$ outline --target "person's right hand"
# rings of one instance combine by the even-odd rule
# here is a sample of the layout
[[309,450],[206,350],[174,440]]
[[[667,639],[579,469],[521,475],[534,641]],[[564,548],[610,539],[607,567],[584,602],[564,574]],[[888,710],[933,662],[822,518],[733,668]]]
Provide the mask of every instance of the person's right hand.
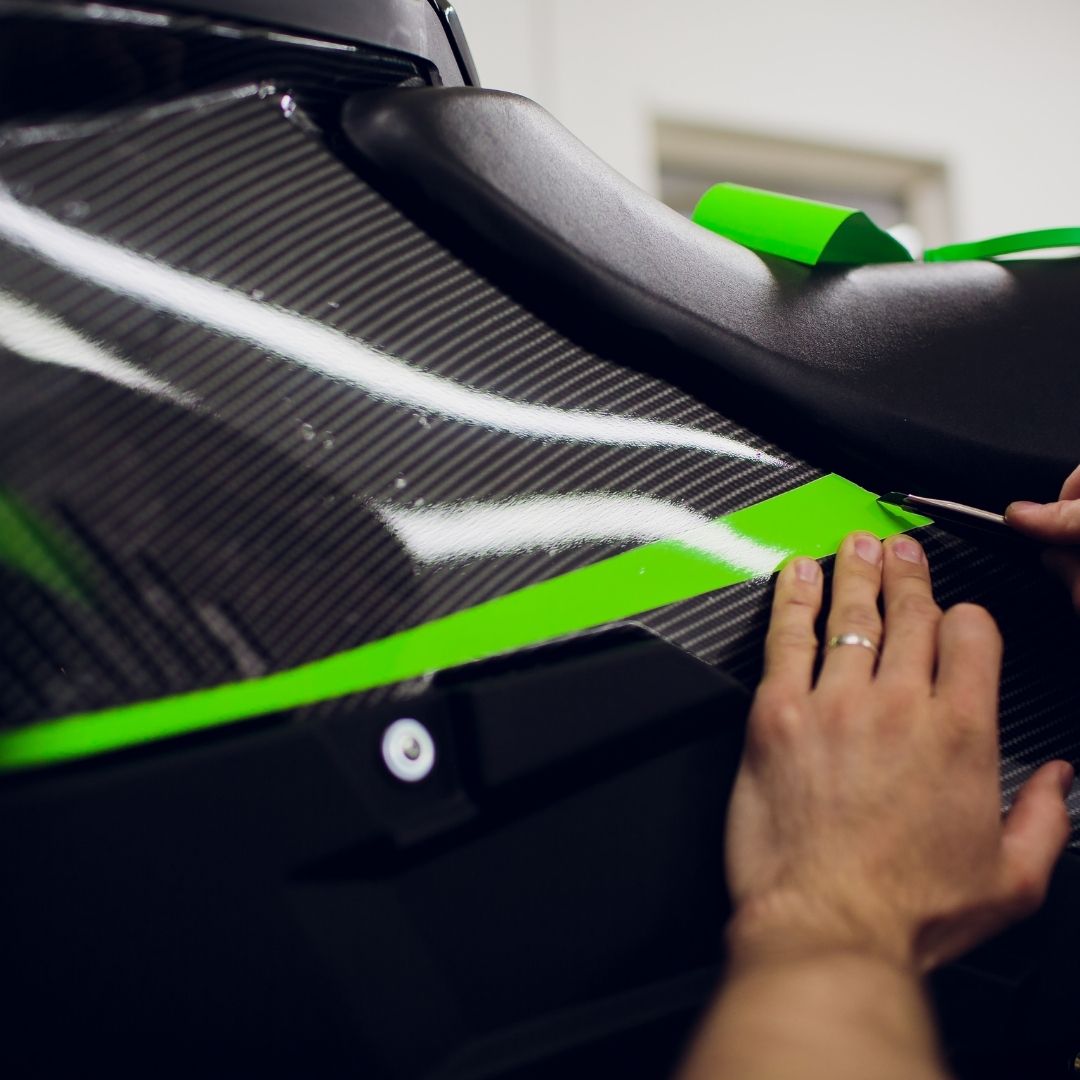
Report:
[[1017,531],[1053,546],[1043,555],[1046,566],[1062,580],[1068,589],[1075,608],[1080,612],[1080,466],[1065,480],[1058,501],[1044,504],[1023,501],[1010,504],[1005,513],[1007,523]]

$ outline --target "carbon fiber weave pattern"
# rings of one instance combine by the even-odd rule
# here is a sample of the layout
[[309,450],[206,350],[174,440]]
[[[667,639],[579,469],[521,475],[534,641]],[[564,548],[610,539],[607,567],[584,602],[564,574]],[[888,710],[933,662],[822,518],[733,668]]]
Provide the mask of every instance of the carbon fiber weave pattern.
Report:
[[[81,551],[91,568],[93,604],[76,605],[8,570],[0,570],[0,712],[9,724],[190,689],[294,665],[386,634],[604,557],[629,545],[626,539],[421,566],[382,523],[385,507],[416,509],[471,500],[498,502],[596,492],[644,496],[711,518],[806,482],[819,472],[790,459],[785,467],[687,449],[524,438],[376,396],[235,337],[161,311],[5,244],[0,250],[0,290],[172,389],[172,398],[9,351],[0,354],[0,481]],[[238,92],[171,111],[121,115],[102,130],[0,150],[0,178],[17,199],[66,227],[227,290],[232,296],[326,326],[447,383],[560,410],[638,418],[720,435],[761,451],[784,455],[675,388],[586,352],[545,324],[427,236],[329,154],[319,138],[299,127],[280,97]],[[1002,712],[1005,786],[1010,795],[1034,761],[1080,751],[1072,668],[1080,645],[1070,611],[1033,566],[979,549],[936,528],[924,531],[941,600],[981,599],[999,616],[1008,640]],[[757,671],[769,586],[758,582],[654,611],[637,621],[751,684]],[[424,681],[372,695],[415,693]],[[356,707],[356,699],[320,708]]]

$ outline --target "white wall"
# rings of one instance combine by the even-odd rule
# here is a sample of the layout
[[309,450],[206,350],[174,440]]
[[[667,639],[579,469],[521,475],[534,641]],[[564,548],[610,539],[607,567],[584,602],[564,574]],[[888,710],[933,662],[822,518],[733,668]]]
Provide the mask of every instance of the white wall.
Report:
[[1080,223],[1080,1],[1071,0],[679,0],[455,0],[485,86],[524,93],[543,104],[605,160],[646,189],[656,191],[656,164],[652,138],[654,116],[671,115],[729,127],[941,159],[948,165],[955,240],[1022,229]]

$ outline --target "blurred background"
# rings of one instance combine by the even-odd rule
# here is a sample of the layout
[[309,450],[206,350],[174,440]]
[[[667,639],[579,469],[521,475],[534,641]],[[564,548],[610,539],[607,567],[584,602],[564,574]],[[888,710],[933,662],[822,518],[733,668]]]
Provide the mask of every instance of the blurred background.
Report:
[[1023,229],[1080,224],[1080,2],[1076,0],[819,0],[656,0],[454,0],[485,86],[524,94],[543,105],[606,161],[643,188],[687,214],[711,182],[733,180],[859,207],[914,247],[978,238]]

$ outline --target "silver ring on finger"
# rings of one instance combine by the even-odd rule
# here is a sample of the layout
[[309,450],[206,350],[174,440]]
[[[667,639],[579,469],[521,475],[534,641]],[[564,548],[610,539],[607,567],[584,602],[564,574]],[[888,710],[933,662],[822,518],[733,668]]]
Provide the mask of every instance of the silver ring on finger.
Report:
[[827,642],[827,649],[831,650],[840,646],[854,645],[868,649],[876,658],[879,654],[879,647],[872,639],[864,635],[856,633],[843,633],[831,636]]

